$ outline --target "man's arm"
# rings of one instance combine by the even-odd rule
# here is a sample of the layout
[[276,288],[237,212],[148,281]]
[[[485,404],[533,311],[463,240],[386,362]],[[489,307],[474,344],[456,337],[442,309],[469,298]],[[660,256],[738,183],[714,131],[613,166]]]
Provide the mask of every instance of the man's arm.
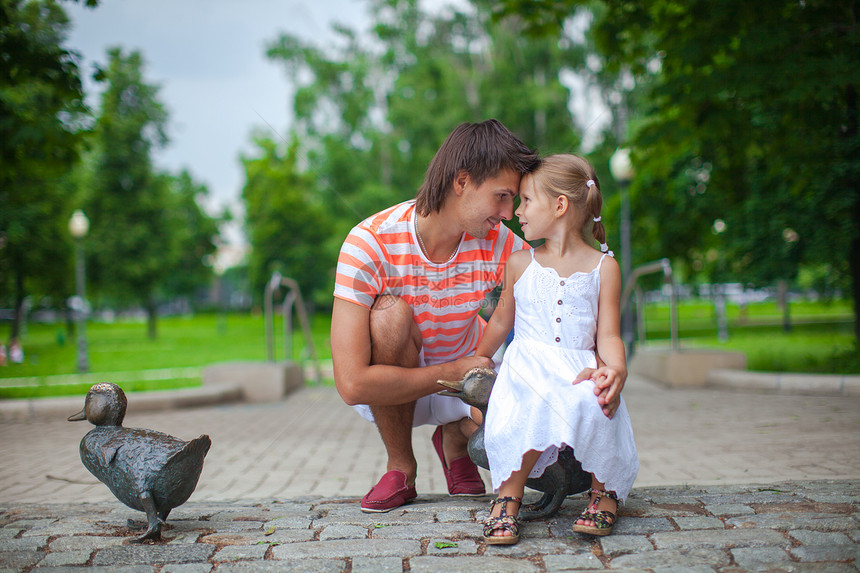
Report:
[[[472,367],[480,366],[491,367],[491,361],[483,357],[465,357],[452,362],[421,368],[410,368],[371,363],[371,345],[370,310],[358,304],[335,298],[332,317],[331,340],[335,382],[339,393],[347,404],[389,405],[404,404],[445,389],[435,382],[440,379],[459,379]],[[404,345],[413,344],[407,332],[393,325],[388,335],[403,340]]]

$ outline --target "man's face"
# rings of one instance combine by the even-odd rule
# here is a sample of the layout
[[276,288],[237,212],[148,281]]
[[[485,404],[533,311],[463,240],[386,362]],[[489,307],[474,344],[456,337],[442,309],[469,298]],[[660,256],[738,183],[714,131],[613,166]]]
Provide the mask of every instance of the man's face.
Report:
[[503,169],[494,176],[486,178],[480,185],[475,185],[471,178],[467,176],[463,185],[462,206],[460,213],[461,223],[468,234],[476,238],[483,238],[503,220],[510,220],[513,215],[513,204],[518,191],[521,177],[519,173],[509,169]]

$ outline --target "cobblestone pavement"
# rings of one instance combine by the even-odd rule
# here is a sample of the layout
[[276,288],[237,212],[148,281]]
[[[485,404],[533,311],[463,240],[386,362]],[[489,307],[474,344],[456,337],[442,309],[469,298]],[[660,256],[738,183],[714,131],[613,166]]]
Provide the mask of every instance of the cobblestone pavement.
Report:
[[77,571],[83,566],[105,571],[188,573],[216,571],[549,571],[591,569],[670,571],[855,571],[860,537],[860,397],[793,396],[700,389],[671,389],[631,376],[624,393],[633,421],[642,469],[614,534],[601,540],[572,534],[569,529],[585,500],[570,497],[555,518],[526,524],[521,542],[512,548],[484,547],[478,524],[490,499],[466,500],[447,497],[440,465],[430,443],[431,427],[417,428],[414,441],[419,470],[417,502],[387,514],[363,515],[356,502],[384,472],[384,451],[374,428],[345,406],[333,388],[304,388],[277,404],[248,404],[128,414],[125,425],[159,430],[187,439],[206,432],[214,441],[192,500],[171,513],[163,544],[127,545],[126,519],[144,516],[123,506],[81,466],[77,447],[88,426],[66,422],[64,417],[0,423],[0,571]]
[[435,495],[420,496],[415,502],[386,514],[363,514],[353,499],[300,496],[284,500],[221,502],[192,501],[174,511],[161,543],[127,544],[126,518],[142,515],[114,503],[42,505],[38,504],[5,504],[0,511],[0,567],[13,571],[68,572],[84,568],[121,573],[226,573],[280,571],[347,572],[525,572],[618,569],[630,571],[855,571],[860,545],[858,514],[860,487],[856,481],[810,481],[773,484],[766,487],[730,486],[637,488],[631,496],[611,537],[597,538],[571,533],[571,527],[586,499],[570,498],[554,518],[526,523],[516,546],[485,546],[477,522],[488,514],[486,501]]

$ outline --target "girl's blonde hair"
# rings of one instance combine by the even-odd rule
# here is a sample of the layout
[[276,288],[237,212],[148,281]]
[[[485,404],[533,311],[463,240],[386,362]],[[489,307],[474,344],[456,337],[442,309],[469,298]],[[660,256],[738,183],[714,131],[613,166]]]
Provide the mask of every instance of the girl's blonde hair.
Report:
[[593,222],[592,235],[601,245],[605,245],[606,231],[600,219],[602,204],[602,197],[597,176],[590,164],[584,158],[571,154],[558,154],[549,156],[543,159],[538,169],[531,174],[534,180],[535,187],[555,198],[562,195],[566,196],[573,207],[577,216],[582,219],[579,222],[583,236],[587,240],[587,231],[589,224]]

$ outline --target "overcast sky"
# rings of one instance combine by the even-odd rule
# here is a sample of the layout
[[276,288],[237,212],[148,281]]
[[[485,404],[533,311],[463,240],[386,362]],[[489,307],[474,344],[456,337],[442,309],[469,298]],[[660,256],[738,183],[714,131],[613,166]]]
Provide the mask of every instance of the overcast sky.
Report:
[[[73,23],[67,47],[81,52],[87,92],[93,95],[96,88],[90,79],[95,61],[105,64],[107,48],[114,46],[141,51],[146,64],[144,76],[147,81],[160,86],[159,98],[169,111],[169,145],[156,155],[157,166],[174,171],[187,167],[195,179],[206,184],[212,198],[210,210],[236,202],[244,180],[238,155],[248,149],[254,127],[269,129],[267,122],[282,136],[288,132],[290,87],[283,68],[265,58],[265,45],[283,32],[299,35],[321,45],[332,38],[331,25],[335,21],[363,31],[368,25],[367,2],[352,0],[319,0],[315,2],[275,0],[102,0],[96,9],[87,9],[76,3],[63,3]],[[88,101],[97,110],[99,98],[91,96]]]

